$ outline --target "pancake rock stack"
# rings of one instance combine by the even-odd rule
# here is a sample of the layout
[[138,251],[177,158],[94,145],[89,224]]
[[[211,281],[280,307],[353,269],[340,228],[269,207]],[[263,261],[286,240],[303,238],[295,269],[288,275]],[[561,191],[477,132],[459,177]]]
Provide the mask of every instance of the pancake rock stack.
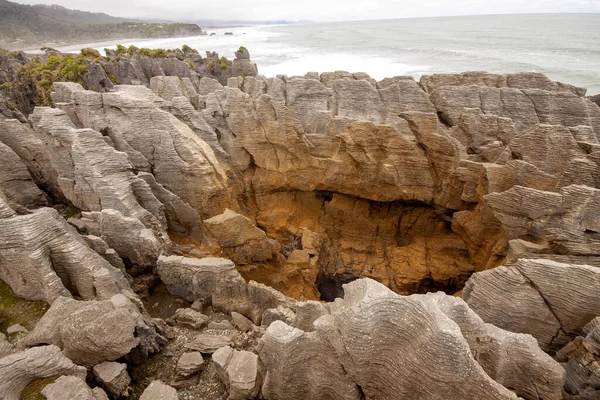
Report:
[[[378,82],[365,74],[340,72],[269,78],[258,75],[245,49],[239,49],[235,66],[252,73],[219,80],[196,76],[154,76],[102,92],[86,91],[78,83],[54,83],[54,108],[38,107],[25,119],[0,114],[0,278],[21,299],[48,303],[49,308],[28,332],[0,337],[0,398],[15,399],[37,378],[54,378],[41,393],[49,399],[68,393],[85,398],[178,398],[178,393],[213,393],[214,398],[315,399],[590,399],[599,396],[600,240],[600,107],[585,97],[585,90],[553,81],[538,73],[497,75],[480,72],[385,79]],[[164,305],[166,291],[180,300]],[[450,296],[462,289],[462,298]]]

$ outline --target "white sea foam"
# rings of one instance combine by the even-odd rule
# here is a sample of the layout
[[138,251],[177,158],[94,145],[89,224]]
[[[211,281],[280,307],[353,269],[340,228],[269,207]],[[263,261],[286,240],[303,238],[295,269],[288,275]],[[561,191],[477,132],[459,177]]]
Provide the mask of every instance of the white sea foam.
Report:
[[304,75],[307,71],[323,72],[332,71],[365,72],[375,79],[380,80],[386,77],[391,77],[401,75],[411,75],[417,77],[427,72],[428,67],[423,65],[412,65],[401,63],[382,57],[363,56],[356,54],[324,54],[296,53],[288,59],[279,63],[269,64],[259,68],[259,72],[268,77],[282,74],[290,76],[299,75]]
[[[310,71],[320,72],[342,70],[353,72],[366,72],[376,79],[399,75],[411,75],[417,78],[423,74],[481,70],[498,73],[509,73],[527,71],[540,71],[552,79],[588,88],[590,94],[600,93],[600,44],[590,32],[596,31],[600,21],[600,15],[558,15],[525,15],[434,18],[270,26],[205,29],[216,35],[183,38],[113,41],[109,43],[86,45],[101,50],[105,47],[115,47],[116,43],[154,48],[175,48],[186,44],[201,52],[214,51],[231,59],[239,46],[245,46],[262,74],[267,76],[284,75],[302,75]],[[72,51],[85,46],[81,45],[67,48]]]

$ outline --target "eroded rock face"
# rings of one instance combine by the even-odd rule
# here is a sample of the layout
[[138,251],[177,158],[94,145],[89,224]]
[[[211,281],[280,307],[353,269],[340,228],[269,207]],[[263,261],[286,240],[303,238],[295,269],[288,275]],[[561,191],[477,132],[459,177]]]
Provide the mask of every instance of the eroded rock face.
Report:
[[593,399],[599,395],[600,370],[599,365],[600,353],[600,317],[597,317],[584,327],[583,332],[586,336],[579,336],[574,340],[568,344],[557,353],[556,358],[566,370],[566,381],[565,386],[566,398],[571,399]]
[[59,375],[71,375],[85,380],[86,372],[86,368],[76,365],[62,353],[59,347],[51,345],[37,347],[13,354],[0,359],[0,393],[2,393],[3,399],[10,400],[18,400],[23,389],[32,381],[36,379],[53,377]]
[[163,339],[157,334],[156,327],[150,318],[143,315],[134,303],[121,294],[117,294],[109,300],[99,301],[79,301],[63,297],[59,297],[29,335],[21,343],[26,346],[33,346],[46,343],[51,343],[61,347],[67,357],[80,364],[90,367],[105,361],[112,361],[129,354],[133,350],[146,356],[159,350],[159,345]]
[[226,312],[235,311],[250,318],[256,323],[260,323],[264,312],[270,309],[293,304],[293,301],[275,290],[266,286],[252,281],[246,283],[231,261],[220,258],[209,257],[202,259],[189,258],[178,256],[161,256],[158,263],[158,272],[161,278],[171,293],[185,298],[189,301],[199,300],[204,304]]
[[[102,288],[94,277],[98,273],[108,273],[113,284],[112,295],[130,287],[121,271],[115,268],[87,246],[85,242],[69,224],[53,209],[43,208],[26,215],[19,215],[9,207],[4,197],[0,195],[0,253],[2,257],[0,263],[0,279],[8,283],[18,296],[31,300],[41,300],[52,304],[59,296],[71,297],[75,295],[85,299],[95,299],[98,294],[102,295]],[[13,267],[19,264],[19,268]]]
[[[315,332],[305,332],[279,321],[271,324],[257,349],[266,370],[263,394],[266,398],[286,398],[297,392],[308,398],[361,398],[361,392],[368,398],[437,398],[443,393],[445,398],[470,399],[495,398],[517,399],[516,395],[526,398],[560,399],[565,371],[551,358],[541,351],[531,336],[506,332],[485,323],[460,299],[439,293],[401,297],[375,281],[363,279],[344,286],[345,296],[329,306],[330,314],[321,317],[314,322]],[[285,367],[290,365],[297,365],[293,370]]]
[[274,240],[267,237],[265,232],[256,227],[250,219],[231,210],[226,209],[224,213],[203,221],[209,231],[216,239],[223,250],[223,254],[237,265],[243,265],[255,262],[267,261],[274,257],[279,251],[280,245]]
[[600,298],[596,295],[600,281],[600,268],[587,265],[580,265],[543,259],[521,259],[514,264],[503,266],[487,271],[474,274],[468,282],[463,292],[463,297],[472,309],[486,321],[504,329],[515,332],[529,333],[537,339],[543,350],[557,350],[577,335],[583,334],[583,327],[597,316],[600,305]]

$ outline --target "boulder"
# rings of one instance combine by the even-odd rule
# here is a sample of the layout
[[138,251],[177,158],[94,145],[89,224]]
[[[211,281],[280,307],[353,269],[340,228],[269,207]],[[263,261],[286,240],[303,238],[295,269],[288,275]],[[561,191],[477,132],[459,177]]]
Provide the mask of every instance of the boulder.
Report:
[[190,258],[179,256],[161,256],[158,261],[158,272],[161,279],[172,294],[183,297],[189,301],[201,300],[205,305],[211,305],[216,309],[229,313],[235,311],[248,317],[256,323],[260,323],[263,313],[270,308],[276,308],[280,305],[291,306],[293,301],[272,288],[251,281],[247,284],[231,261],[221,258],[208,257],[201,259]]
[[91,388],[86,384],[84,380],[74,376],[60,376],[55,382],[48,385],[40,392],[47,400],[70,400],[74,399],[89,400],[97,400]]
[[600,382],[600,317],[597,317],[584,327],[583,332],[584,336],[578,336],[571,342],[557,352],[556,357],[566,371],[566,377],[565,388],[566,396],[563,398],[575,400],[592,399],[598,396],[600,391],[598,383]]
[[27,333],[29,332],[26,328],[19,324],[16,324],[9,326],[6,331],[7,335],[11,335],[19,333]]
[[85,379],[86,375],[86,368],[76,365],[63,354],[59,347],[53,345],[36,347],[0,358],[0,393],[8,400],[15,400],[19,399],[21,393],[29,383],[37,379],[48,378],[61,375],[67,375],[74,376],[81,379]]
[[159,380],[154,381],[145,389],[140,398],[140,400],[178,400],[179,398],[177,392],[174,388],[170,386],[165,384]]
[[106,391],[110,395],[115,398],[118,398],[126,394],[131,380],[127,371],[127,365],[125,364],[113,362],[104,362],[93,366],[93,373],[96,380]]
[[187,352],[182,355],[177,362],[176,371],[177,375],[184,378],[191,376],[201,371],[204,361],[201,352]]
[[200,334],[195,337],[190,343],[186,344],[186,347],[192,350],[205,354],[211,354],[215,352],[219,348],[231,345],[232,343],[230,338],[222,335]]
[[223,250],[223,254],[230,259],[237,265],[243,265],[255,262],[260,262],[270,260],[274,255],[278,253],[280,247],[276,241],[267,237],[264,231],[260,229],[248,218],[231,210],[226,209],[224,213],[213,217],[204,221],[204,224],[217,241]]
[[244,332],[252,331],[255,327],[255,325],[248,319],[242,315],[236,312],[232,312],[231,314],[233,323],[235,327]]
[[216,371],[229,392],[228,400],[239,400],[252,399],[256,397],[260,389],[261,379],[261,374],[258,355],[250,352],[234,350],[230,347],[224,347],[217,350],[212,356]]
[[176,310],[174,317],[173,318],[177,323],[188,326],[195,329],[199,329],[206,325],[210,319],[210,318],[198,311],[196,311],[190,308]]
[[164,343],[164,339],[157,333],[155,324],[151,320],[140,313],[135,305],[123,295],[115,295],[110,300],[85,302],[62,297],[56,300],[28,336],[21,341],[24,346],[34,346],[47,343],[51,343],[61,347],[67,357],[80,364],[90,367],[105,361],[112,361],[129,354],[134,348],[143,355],[142,358],[157,351],[160,343]]

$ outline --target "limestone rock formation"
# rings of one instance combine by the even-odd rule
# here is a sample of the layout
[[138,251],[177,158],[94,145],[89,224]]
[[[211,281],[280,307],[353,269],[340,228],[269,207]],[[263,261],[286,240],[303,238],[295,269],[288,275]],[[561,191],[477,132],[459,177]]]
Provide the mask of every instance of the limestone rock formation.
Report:
[[115,398],[119,398],[126,393],[131,380],[127,371],[127,365],[125,364],[113,362],[103,362],[93,367],[93,373],[95,378],[104,388],[108,394]]
[[491,270],[474,274],[468,282],[463,292],[463,297],[471,309],[486,321],[506,330],[532,334],[537,340],[543,350],[557,350],[577,335],[583,334],[583,328],[598,315],[600,299],[596,294],[600,288],[600,267],[559,262],[546,259],[520,259],[515,264],[502,266]]
[[[560,399],[565,371],[551,358],[541,351],[531,336],[510,333],[484,323],[461,299],[440,293],[405,297],[398,296],[382,285],[371,280],[364,279],[345,285],[345,297],[330,305],[331,313],[315,320],[315,332],[305,332],[281,322],[273,323],[262,338],[258,351],[266,370],[263,394],[266,398],[287,398],[293,393],[308,398],[361,398],[361,392],[368,398],[435,398],[443,392],[445,398],[469,399],[502,398]],[[286,365],[297,365],[292,371]]]
[[223,250],[223,254],[237,265],[241,265],[269,260],[278,253],[280,246],[276,241],[267,237],[265,232],[256,227],[250,219],[231,210],[226,209],[224,213],[213,217],[204,221],[204,224],[217,241]]
[[586,336],[579,336],[574,340],[557,352],[556,358],[566,370],[566,377],[565,390],[567,394],[564,398],[571,399],[592,399],[599,396],[600,388],[600,363],[600,317],[597,317],[584,327],[583,332]]
[[[102,294],[102,289],[95,278],[96,273],[106,272],[112,282],[111,296],[130,287],[121,271],[115,268],[87,246],[85,242],[69,224],[53,209],[43,208],[26,215],[17,215],[15,211],[8,206],[6,198],[0,195],[0,254],[3,260],[0,264],[0,279],[8,283],[18,296],[31,300],[40,300],[51,303],[61,296],[71,297],[75,295],[85,299],[95,299],[98,294]],[[19,268],[12,267],[19,264]]]
[[235,311],[251,319],[256,323],[260,323],[264,312],[279,306],[291,306],[294,302],[275,290],[252,281],[246,283],[231,261],[220,258],[209,257],[201,259],[188,258],[179,256],[160,256],[158,263],[158,272],[161,278],[171,293],[185,298],[189,301],[199,300],[206,305],[211,305],[216,309],[228,312]]
[[111,361],[127,355],[134,349],[144,358],[148,355],[158,351],[160,343],[164,340],[157,332],[156,327],[152,321],[141,313],[133,302],[122,294],[116,294],[108,300],[100,301],[79,301],[65,297],[58,298],[28,336],[21,343],[26,346],[32,346],[48,343],[54,344],[62,348],[66,356],[79,364],[90,367],[105,361]]
[[165,384],[159,380],[155,380],[146,389],[141,396],[139,400],[178,400],[179,398],[177,392],[174,388],[170,386]]
[[[600,108],[585,97],[585,90],[553,81],[537,73],[501,75],[480,72],[422,77],[418,83],[408,76],[377,81],[362,73],[335,72],[292,77],[244,76],[251,63],[242,47],[231,64],[209,54],[210,66],[203,61],[200,70],[226,68],[212,77],[180,71],[186,63],[176,56],[157,62],[140,57],[124,57],[115,68],[137,85],[116,85],[110,91],[88,92],[76,83],[54,83],[54,109],[38,107],[25,122],[4,111],[0,122],[0,222],[0,277],[21,297],[46,301],[53,306],[19,346],[57,344],[71,360],[90,367],[108,360],[138,361],[158,350],[163,341],[158,324],[148,316],[132,285],[152,298],[152,283],[161,280],[171,294],[195,303],[192,310],[182,299],[178,319],[203,331],[207,321],[198,310],[213,318],[206,330],[192,338],[193,331],[177,326],[167,327],[188,341],[179,348],[215,354],[220,372],[234,398],[253,396],[260,381],[263,398],[359,398],[559,399],[565,378],[564,369],[538,348],[555,353],[567,372],[565,391],[569,396],[595,396],[596,380],[595,318],[599,316],[600,220]],[[230,371],[236,357],[244,360],[240,382]],[[177,393],[157,383],[148,388],[172,397]],[[464,288],[462,299],[441,294],[415,295],[440,290],[452,294]],[[211,314],[233,315],[234,327]],[[260,361],[239,349],[256,350]],[[241,67],[238,77],[228,69],[235,65]],[[17,349],[0,344],[5,355]]]
[[4,400],[18,400],[23,389],[32,381],[36,379],[47,378],[59,375],[71,375],[85,380],[86,372],[86,368],[74,364],[65,356],[56,345],[43,346],[36,347],[10,355],[0,359],[0,394]]
[[89,400],[97,400],[91,388],[86,384],[84,380],[74,376],[60,376],[55,382],[48,385],[40,392],[47,400],[70,400],[74,399]]
[[250,352],[234,350],[229,346],[218,349],[212,356],[213,361],[221,379],[225,385],[229,393],[228,400],[242,400],[255,398],[259,392],[261,381],[261,374],[258,355]]

